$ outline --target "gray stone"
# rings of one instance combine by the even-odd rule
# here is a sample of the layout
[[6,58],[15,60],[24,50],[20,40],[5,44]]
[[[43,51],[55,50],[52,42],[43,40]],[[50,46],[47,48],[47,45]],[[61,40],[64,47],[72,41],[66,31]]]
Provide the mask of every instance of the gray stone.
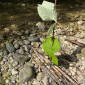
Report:
[[26,64],[25,63],[23,70],[22,68],[19,74],[19,81],[21,82],[25,82],[29,81],[32,77],[34,73],[33,70],[33,68]]
[[23,47],[24,51],[28,52],[29,50],[29,49],[28,45],[23,45]]
[[28,41],[33,42],[39,41],[39,37],[38,34],[34,33],[36,34],[30,34],[30,38],[29,36]]
[[34,42],[39,41],[39,37],[34,37],[36,36],[32,37],[29,37],[28,39],[30,42]]
[[14,75],[18,74],[18,71],[14,69],[11,70],[12,75]]
[[34,80],[32,84],[35,85],[40,85],[40,82],[38,80]]
[[41,72],[37,74],[37,80],[40,81],[41,81],[43,77],[43,73]]
[[29,57],[26,55],[19,54],[15,53],[13,56],[13,58],[17,61],[22,65],[27,61],[29,60]]
[[19,49],[20,46],[17,42],[15,45],[14,43],[14,48],[17,49]]
[[9,51],[7,52],[11,52],[15,51],[15,49],[12,43],[8,42],[7,44],[6,42],[6,49]]
[[30,44],[30,41],[26,40],[24,40],[24,43],[25,45]]
[[43,31],[44,30],[46,29],[45,25],[43,23],[39,22],[35,25],[38,26],[39,29]]
[[45,76],[42,81],[44,85],[49,85],[49,80],[47,76]]
[[30,34],[30,30],[26,30],[25,33],[27,35],[29,35]]
[[22,43],[24,42],[20,41],[17,43],[22,46],[24,44]]
[[18,65],[18,62],[16,60],[13,64],[14,67]]
[[24,54],[24,50],[23,47],[19,47],[21,48],[17,50],[17,53],[22,54]]
[[8,55],[8,51],[6,50],[4,50],[3,53],[3,55]]

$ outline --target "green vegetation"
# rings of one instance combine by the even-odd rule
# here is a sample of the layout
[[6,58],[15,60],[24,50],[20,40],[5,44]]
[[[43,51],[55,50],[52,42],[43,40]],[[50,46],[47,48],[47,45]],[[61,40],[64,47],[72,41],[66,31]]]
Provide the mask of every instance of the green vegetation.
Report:
[[[53,21],[54,19],[55,23],[51,25],[48,31],[47,36],[43,41],[43,48],[46,54],[49,55],[49,56],[52,60],[53,63],[57,65],[58,65],[58,58],[53,54],[59,51],[60,49],[60,43],[58,39],[56,38],[54,38],[54,28],[56,27],[57,23],[57,14],[55,6],[56,4],[46,1],[42,1],[44,2],[40,5],[40,3],[37,8],[38,8],[38,13],[40,17],[41,17],[43,21]],[[51,38],[50,35],[52,32],[53,30],[53,34]]]

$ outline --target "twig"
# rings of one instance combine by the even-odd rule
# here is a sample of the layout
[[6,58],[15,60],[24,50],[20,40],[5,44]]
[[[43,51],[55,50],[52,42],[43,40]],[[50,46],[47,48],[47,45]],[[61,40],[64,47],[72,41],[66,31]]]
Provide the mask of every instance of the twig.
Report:
[[[70,83],[73,83],[73,85],[78,85],[78,83],[72,79],[64,72],[58,67],[54,65],[52,65],[52,68],[55,69],[56,74],[58,72],[60,72],[58,73],[64,76],[64,77],[70,81]],[[39,59],[43,59],[44,61],[43,60],[44,64],[46,62],[48,66],[48,62],[50,66],[51,64],[51,62],[47,59],[38,53],[38,52],[33,49],[37,56],[41,58]],[[54,74],[57,76],[59,76],[62,81],[65,81],[63,80],[61,79],[60,75],[57,74],[58,75]],[[69,83],[68,80],[67,83]],[[64,84],[65,83],[67,82],[64,82]],[[70,84],[65,84],[68,85]]]
[[77,45],[81,47],[85,47],[85,44],[78,42],[71,40],[66,39],[66,41],[70,42]]

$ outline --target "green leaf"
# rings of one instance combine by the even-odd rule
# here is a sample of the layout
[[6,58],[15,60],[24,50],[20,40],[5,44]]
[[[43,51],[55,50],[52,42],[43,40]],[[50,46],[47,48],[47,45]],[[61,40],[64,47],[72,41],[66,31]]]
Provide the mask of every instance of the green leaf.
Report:
[[57,13],[54,7],[54,3],[52,3],[47,1],[43,1],[43,3],[42,4],[38,4],[38,7],[37,8],[39,16],[41,17],[43,21],[53,21],[51,20],[57,21]]
[[43,48],[46,54],[50,56],[52,56],[52,55],[60,50],[60,43],[57,38],[54,38],[54,42],[52,47],[52,38],[50,37],[47,38],[46,37],[43,41]]
[[48,31],[47,36],[47,37],[52,33],[53,29],[56,25],[56,23],[55,23],[51,25]]
[[58,66],[58,59],[54,54],[52,57],[52,62]]

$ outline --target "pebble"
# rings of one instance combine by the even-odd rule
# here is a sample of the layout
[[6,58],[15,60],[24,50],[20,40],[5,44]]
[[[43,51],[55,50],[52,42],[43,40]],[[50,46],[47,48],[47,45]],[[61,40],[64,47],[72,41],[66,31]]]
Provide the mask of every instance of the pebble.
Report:
[[29,35],[30,34],[30,30],[26,30],[25,33],[27,35]]
[[9,51],[7,52],[11,52],[15,51],[15,49],[12,43],[8,42],[7,44],[6,42],[6,49]]
[[18,71],[14,69],[11,70],[12,75],[14,75],[18,74]]
[[32,84],[35,85],[40,85],[40,82],[38,80],[34,80]]
[[30,80],[34,74],[33,68],[26,64],[25,63],[24,68],[22,68],[19,74],[19,78],[20,82],[26,82]]
[[82,21],[81,21],[76,22],[80,25],[84,22]]
[[30,44],[30,41],[26,40],[24,40],[24,43],[25,45]]
[[16,60],[13,64],[14,67],[18,65],[18,62]]
[[39,29],[43,31],[46,29],[45,25],[43,23],[39,22],[35,25],[38,26]]
[[49,85],[49,80],[47,76],[45,76],[42,80],[43,84],[45,85]]
[[40,71],[37,75],[37,80],[40,81],[41,81],[43,77],[43,73],[41,72]]
[[17,53],[24,54],[24,50],[23,47],[19,47],[21,48],[17,50]]
[[28,45],[23,45],[23,47],[24,51],[28,52],[29,50],[29,49]]
[[40,47],[39,46],[39,43],[37,42],[33,43],[35,42],[32,42],[31,45],[36,48]]
[[78,82],[81,83],[84,78],[83,75],[79,75],[77,78]]
[[9,82],[9,80],[6,80],[6,84],[10,83]]
[[21,54],[15,53],[13,56],[14,59],[19,62],[20,65],[23,65],[27,60],[28,62],[29,58],[27,55],[23,55]]
[[14,43],[14,48],[17,49],[19,49],[20,46],[17,42],[15,45]]

